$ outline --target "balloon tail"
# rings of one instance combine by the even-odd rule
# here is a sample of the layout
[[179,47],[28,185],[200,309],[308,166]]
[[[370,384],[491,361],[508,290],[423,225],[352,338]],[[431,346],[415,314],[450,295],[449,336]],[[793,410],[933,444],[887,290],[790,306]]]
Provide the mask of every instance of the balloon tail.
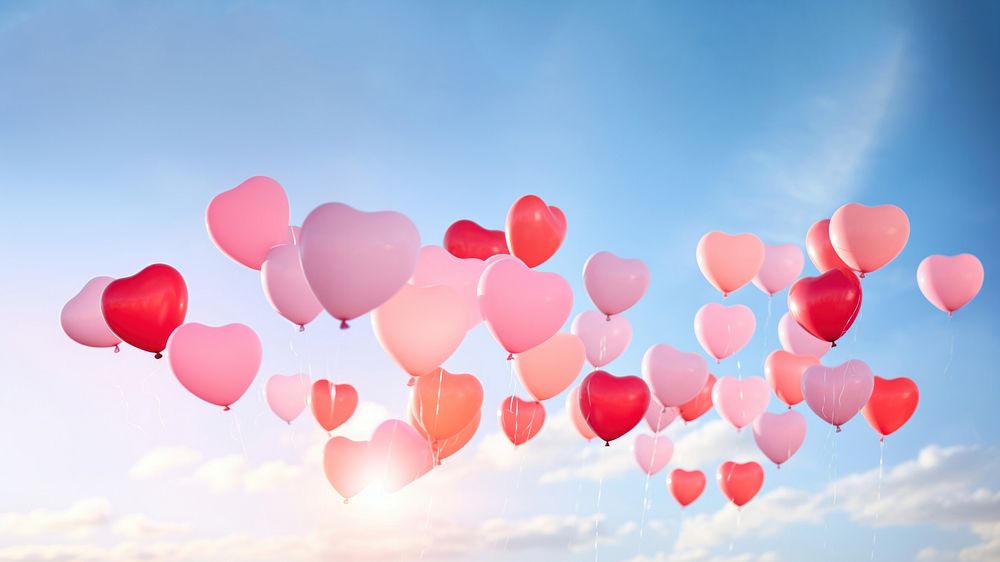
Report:
[[777,464],[776,465],[776,469],[779,470],[781,469],[781,464],[779,463]]
[[512,353],[509,353],[507,357],[507,361],[510,361],[514,358]]
[[162,353],[158,352],[154,355],[155,360],[156,359],[160,359],[163,357]]
[[224,406],[223,411],[230,411],[230,407],[231,406],[228,405]]
[[411,387],[415,385],[416,381],[416,378],[411,376],[407,382],[406,385]]
[[838,425],[836,427],[836,433],[838,433],[842,432],[842,427]]
[[298,332],[304,332],[305,330],[305,325],[300,323]]
[[350,504],[349,503],[349,499],[348,498],[344,498],[343,500],[343,504],[346,505]]
[[606,315],[606,322],[610,322],[611,320],[611,315]]
[[862,279],[866,278],[866,273],[862,271],[859,276]]
[[115,354],[120,353],[120,347],[117,343],[114,347],[114,352]]
[[610,445],[609,441],[605,441],[605,445],[603,446],[608,447],[610,446]]
[[340,325],[340,329],[343,330],[349,329],[350,326],[346,320],[342,320]]
[[832,341],[834,342],[831,342],[831,347],[837,347],[837,345],[836,341]]

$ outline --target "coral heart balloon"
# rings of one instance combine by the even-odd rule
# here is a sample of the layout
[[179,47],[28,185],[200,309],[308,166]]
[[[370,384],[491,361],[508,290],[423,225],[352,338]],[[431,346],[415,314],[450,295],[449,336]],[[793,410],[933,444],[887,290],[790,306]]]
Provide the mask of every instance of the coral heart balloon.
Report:
[[333,385],[329,380],[321,379],[313,383],[310,394],[310,405],[314,417],[323,429],[330,432],[345,423],[354,413],[358,404],[358,395],[356,390],[352,385],[346,384]]
[[698,470],[688,471],[678,468],[672,471],[668,477],[667,482],[668,489],[679,504],[684,507],[694,502],[702,493],[706,485],[706,478],[704,472]]
[[420,237],[415,225],[404,215],[393,211],[373,212],[362,212],[340,203],[326,203],[314,209],[303,222],[299,246],[305,275],[315,295],[330,315],[342,321],[341,328],[347,328],[347,322],[383,304],[403,286],[414,272],[420,248]]
[[747,284],[756,276],[764,261],[765,253],[764,245],[758,237],[752,234],[731,235],[721,232],[713,231],[704,235],[700,240],[697,247],[697,262],[702,273],[710,283],[726,296]]
[[717,474],[717,481],[721,490],[728,499],[740,508],[754,498],[763,485],[764,473],[762,468],[757,462],[739,463],[728,461],[720,465]]
[[678,410],[674,407],[666,407],[659,403],[656,398],[652,396],[645,416],[646,422],[654,433],[658,433],[670,425],[678,417]]
[[707,362],[699,354],[682,352],[666,344],[655,344],[648,349],[642,358],[642,374],[657,401],[664,406],[680,406],[698,395],[708,379],[709,373]]
[[256,333],[248,326],[241,324],[229,324],[218,328],[196,323],[188,323],[177,328],[171,335],[166,347],[170,368],[181,384],[194,395],[209,403],[221,406],[226,410],[244,394],[254,380],[260,367],[262,356],[261,343]]
[[365,489],[376,476],[375,465],[372,452],[368,441],[355,441],[339,436],[330,439],[325,446],[323,465],[328,480],[337,492],[344,497],[344,503]]
[[576,386],[567,394],[566,411],[574,427],[581,436],[588,441],[597,436],[591,428],[584,417],[581,410],[580,399],[580,387]]
[[587,361],[595,368],[603,367],[621,355],[626,349],[631,341],[632,331],[629,321],[623,315],[616,315],[608,319],[602,314],[595,311],[586,311],[577,315],[571,324],[571,332],[581,339],[585,348]]
[[784,313],[779,321],[778,326],[778,332],[779,340],[784,350],[799,355],[810,355],[821,359],[832,347],[832,343],[817,338],[801,327],[789,313]]
[[298,246],[287,244],[279,244],[270,249],[260,267],[262,285],[266,298],[274,310],[300,328],[300,331],[322,311],[323,307],[312,291],[305,276],[299,254]]
[[710,373],[704,386],[694,398],[677,407],[678,413],[685,422],[690,422],[704,415],[713,406],[712,397],[714,386],[717,381],[716,377]]
[[802,251],[797,245],[791,244],[783,245],[765,245],[765,253],[764,260],[757,274],[753,279],[754,285],[766,294],[772,295],[789,286],[801,273],[804,267],[804,257]]
[[498,343],[511,354],[521,353],[546,341],[558,332],[568,317],[572,307],[572,290],[567,281],[557,274],[533,271],[516,259],[506,258],[490,264],[484,272],[478,286],[480,309],[487,327]]
[[641,259],[628,259],[620,258],[610,252],[602,251],[592,255],[584,265],[583,276],[586,289],[592,301],[599,310],[609,317],[627,310],[639,301],[648,289],[650,276],[646,265]]
[[833,269],[817,277],[805,277],[799,280],[791,287],[788,297],[789,313],[801,327],[817,338],[833,344],[849,330],[860,311],[862,302],[862,292],[860,282],[855,274],[845,270]]
[[375,429],[368,444],[377,482],[386,492],[395,492],[430,471],[434,465],[433,453],[427,440],[409,424],[400,420],[391,419],[383,422]]
[[947,312],[949,316],[972,300],[979,293],[984,281],[984,267],[976,256],[969,254],[962,254],[954,256],[932,255],[921,261],[917,271],[917,281],[921,292],[930,303],[941,310]]
[[184,279],[176,269],[164,264],[152,264],[133,276],[118,279],[108,284],[101,295],[101,310],[108,327],[123,341],[140,349],[154,353],[159,360],[172,332],[183,323],[186,314],[188,294]]
[[535,400],[545,400],[557,395],[570,386],[582,370],[585,359],[584,345],[576,335],[560,332],[541,344],[515,356],[513,360],[513,367],[524,387]]
[[637,436],[633,446],[633,451],[634,457],[640,467],[647,475],[651,475],[655,474],[664,468],[669,462],[672,456],[674,447],[672,441],[669,437],[659,435],[655,436],[643,434]]
[[872,394],[862,410],[863,415],[871,426],[883,437],[894,432],[904,425],[912,416],[919,402],[919,392],[916,383],[908,378],[902,377],[894,379],[887,379],[875,376]]
[[545,418],[544,406],[539,401],[531,402],[523,400],[515,396],[509,396],[502,402],[498,412],[498,416],[501,427],[509,440],[516,446],[523,444],[535,436],[542,428]]
[[455,454],[471,441],[480,426],[481,420],[481,412],[477,411],[473,419],[461,430],[453,436],[443,440],[430,442],[438,465],[442,460]]
[[865,405],[873,392],[874,378],[868,365],[859,360],[850,360],[835,367],[816,365],[807,368],[802,377],[803,394],[808,405],[820,418],[835,426],[839,433],[841,426],[857,414]]
[[819,364],[819,359],[811,355],[798,355],[781,350],[777,350],[770,353],[765,360],[764,367],[765,378],[778,399],[786,403],[790,407],[803,401],[801,378],[806,368]]
[[753,436],[760,450],[773,462],[778,466],[786,462],[801,446],[805,439],[807,426],[805,418],[801,413],[790,410],[780,414],[776,414],[765,412],[753,422]]
[[505,232],[501,230],[488,230],[473,221],[463,219],[452,224],[445,232],[443,244],[449,253],[458,258],[472,258],[480,260],[485,260],[493,255],[504,254],[509,254]]
[[269,177],[257,176],[249,179],[232,189],[219,194],[209,203],[206,213],[206,225],[212,242],[229,258],[252,269],[260,270],[269,250],[274,246],[285,243],[289,235],[289,205],[285,191],[279,183]]
[[806,236],[806,249],[811,261],[820,273],[839,268],[850,269],[837,254],[830,241],[829,232],[830,219],[823,219],[813,224],[809,229]]
[[904,248],[908,240],[910,228],[908,217],[902,209],[893,205],[886,205],[870,207],[852,202],[841,207],[832,215],[829,227],[829,235],[831,243],[840,258],[852,269],[861,273],[862,278],[867,273],[877,270],[893,260]]
[[738,352],[752,339],[756,326],[755,318],[751,309],[744,305],[726,306],[714,303],[710,303],[701,307],[696,314],[694,321],[694,327],[695,335],[705,351],[718,362]]
[[436,285],[446,285],[457,291],[465,302],[468,313],[467,327],[471,329],[482,321],[477,292],[479,280],[487,265],[481,260],[472,258],[464,259],[457,258],[439,246],[424,246],[420,252],[416,268],[409,282],[412,286],[425,287]]
[[770,399],[770,391],[766,381],[761,377],[748,377],[741,380],[730,376],[718,377],[712,392],[712,400],[716,410],[723,419],[738,429],[745,427],[765,411]]
[[65,333],[76,342],[86,346],[102,348],[107,347],[117,347],[122,340],[113,333],[106,322],[102,312],[101,303],[102,294],[107,286],[115,279],[111,277],[103,276],[93,278],[71,299],[64,306],[61,312],[60,319],[61,325]]
[[411,408],[418,423],[425,434],[433,441],[441,441],[453,436],[461,431],[481,410],[483,399],[483,390],[479,381],[471,374],[451,374],[441,368],[437,371],[417,378],[411,397]]
[[581,382],[579,399],[581,413],[595,434],[605,441],[606,447],[613,440],[627,433],[642,420],[649,405],[650,395],[647,385],[641,378],[633,376],[617,377],[603,371],[593,371]]
[[265,386],[265,396],[270,409],[281,419],[289,423],[300,415],[308,403],[311,386],[309,377],[305,374],[283,375],[277,374],[270,377]]
[[542,199],[534,195],[525,195],[516,201],[509,210],[506,221],[506,242],[511,254],[519,258],[529,267],[534,267],[548,260],[558,249],[562,243],[566,233],[567,225],[566,217],[559,208],[547,205]]

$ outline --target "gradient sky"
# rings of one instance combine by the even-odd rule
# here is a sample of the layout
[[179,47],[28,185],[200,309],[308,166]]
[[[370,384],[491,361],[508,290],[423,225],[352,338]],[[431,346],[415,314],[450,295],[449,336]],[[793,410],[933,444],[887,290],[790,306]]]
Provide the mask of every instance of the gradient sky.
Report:
[[[0,4],[0,208],[7,266],[0,280],[5,388],[0,399],[0,561],[391,560],[773,562],[865,560],[982,561],[1000,559],[1000,470],[998,290],[994,281],[1000,213],[1000,7],[973,2],[716,3],[598,2],[212,2],[8,1]],[[543,433],[515,452],[500,434],[493,414],[501,399],[515,389],[504,354],[482,327],[473,330],[445,368],[477,374],[485,386],[484,424],[473,443],[440,468],[391,498],[370,494],[345,507],[318,469],[324,435],[305,415],[288,428],[267,410],[260,393],[268,374],[302,372],[356,385],[364,402],[345,433],[363,438],[383,418],[404,416],[408,379],[377,346],[366,318],[345,333],[325,314],[301,334],[268,307],[256,273],[228,260],[212,245],[202,222],[208,200],[253,175],[269,175],[286,186],[296,224],[323,201],[405,212],[418,225],[424,244],[439,243],[448,224],[463,217],[499,229],[511,201],[533,192],[565,210],[570,226],[564,247],[542,268],[564,274],[575,289],[574,315],[590,307],[579,273],[586,258],[599,249],[644,259],[652,271],[651,291],[628,315],[636,331],[630,350],[608,367],[615,374],[638,374],[642,352],[657,341],[698,351],[691,320],[701,304],[722,300],[696,269],[695,244],[707,230],[756,233],[769,243],[802,242],[808,226],[847,202],[899,205],[913,226],[909,245],[893,263],[866,279],[863,315],[825,364],[859,357],[883,377],[911,376],[922,389],[918,413],[888,441],[878,502],[879,440],[860,417],[835,434],[811,414],[807,444],[780,472],[768,465],[762,493],[737,516],[713,483],[721,461],[760,458],[748,431],[738,435],[712,412],[694,424],[667,429],[677,445],[674,466],[702,467],[711,477],[705,496],[682,512],[667,494],[662,473],[648,481],[632,461],[628,436],[607,449],[577,438],[564,417],[564,395],[551,400]],[[188,395],[162,363],[130,348],[117,355],[76,345],[59,330],[60,307],[92,276],[125,276],[159,260],[176,266],[189,282],[191,322],[250,324],[264,340],[264,364],[252,390],[226,414]],[[983,292],[950,322],[918,293],[914,270],[925,255],[975,252],[988,270]],[[715,374],[759,375],[785,304],[783,291],[772,302],[750,285],[729,299],[753,307],[759,331],[743,351],[714,370]]]

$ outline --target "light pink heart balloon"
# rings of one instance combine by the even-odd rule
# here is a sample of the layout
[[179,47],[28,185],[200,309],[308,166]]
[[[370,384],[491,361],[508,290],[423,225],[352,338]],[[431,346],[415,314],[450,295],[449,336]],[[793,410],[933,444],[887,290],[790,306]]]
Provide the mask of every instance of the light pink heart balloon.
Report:
[[545,400],[554,397],[570,386],[580,373],[584,365],[585,355],[584,345],[578,337],[569,333],[559,332],[541,344],[519,354],[513,359],[513,367],[525,389],[537,401]]
[[311,386],[310,378],[306,374],[283,375],[277,374],[270,377],[265,386],[265,396],[270,409],[280,418],[289,423],[299,416],[304,410],[308,402]]
[[810,355],[819,359],[833,347],[831,343],[817,338],[803,328],[793,319],[789,313],[785,313],[781,318],[778,324],[778,336],[783,349],[791,353],[801,355]]
[[335,436],[328,441],[324,448],[323,468],[328,480],[337,492],[343,497],[345,505],[350,498],[361,492],[370,485],[376,476],[374,458],[369,441],[356,441],[340,436]]
[[638,434],[634,442],[633,447],[634,457],[642,470],[648,475],[652,475],[663,469],[671,460],[674,448],[672,440],[668,437],[663,435],[656,435]]
[[391,419],[383,422],[375,429],[369,443],[369,448],[378,484],[387,492],[395,492],[430,471],[434,465],[434,459],[429,441],[410,425],[400,420]]
[[117,347],[122,341],[109,328],[104,318],[101,306],[101,299],[104,289],[115,279],[107,276],[100,276],[92,279],[72,298],[63,307],[60,318],[62,328],[67,335],[76,342],[86,346],[102,348],[109,347]]
[[650,276],[646,265],[642,260],[620,258],[610,252],[602,251],[592,255],[584,265],[583,276],[585,287],[592,301],[599,310],[608,316],[618,314],[630,308],[640,300],[648,288]]
[[286,243],[289,235],[289,204],[284,190],[279,183],[269,177],[257,176],[249,179],[232,189],[219,194],[210,203],[206,212],[206,224],[212,241],[228,257],[245,266],[259,270],[268,252],[273,246]]
[[567,394],[566,411],[574,427],[581,436],[588,441],[596,437],[596,433],[590,427],[581,411],[579,397],[580,387],[576,386]]
[[804,416],[797,411],[789,410],[780,414],[765,412],[758,417],[753,423],[753,431],[754,439],[761,451],[773,462],[779,466],[787,461],[802,445],[806,436],[807,424]]
[[330,315],[342,321],[341,328],[347,327],[346,322],[374,309],[392,297],[407,281],[415,270],[420,247],[419,234],[414,224],[404,215],[393,211],[373,212],[362,212],[340,203],[327,203],[318,207],[308,215],[302,226],[300,246],[302,264],[307,280],[315,295]]
[[301,226],[289,226],[287,236],[284,244],[291,245],[298,245],[301,238]]
[[820,418],[835,426],[839,432],[842,425],[851,419],[864,407],[871,395],[874,388],[874,376],[867,364],[859,360],[850,360],[835,367],[816,365],[807,368],[802,377],[803,394],[808,405]]
[[652,394],[660,404],[670,407],[682,405],[697,396],[707,382],[709,375],[708,363],[698,354],[680,351],[667,344],[656,344],[647,349],[643,357],[641,369],[643,377],[650,388]]
[[511,354],[520,353],[544,342],[558,332],[568,317],[572,307],[572,290],[567,281],[557,274],[537,271],[528,268],[518,259],[511,257],[495,261],[486,268],[479,283],[480,308],[487,328],[501,346]]
[[908,217],[902,209],[893,205],[884,205],[871,207],[851,202],[839,208],[830,219],[829,234],[831,243],[837,254],[848,266],[864,275],[880,268],[894,259],[904,248],[908,240],[910,229]]
[[645,415],[646,422],[654,433],[658,433],[669,426],[678,416],[677,408],[671,407],[667,407],[660,404],[654,397],[650,402],[649,406]]
[[248,326],[241,324],[229,324],[218,328],[196,323],[186,323],[174,330],[167,343],[166,351],[171,369],[181,384],[194,395],[210,403],[221,406],[226,410],[246,392],[258,372],[262,357],[261,343],[256,333]]
[[420,287],[436,285],[446,285],[454,289],[467,301],[468,315],[468,329],[472,328],[480,323],[482,319],[480,311],[477,290],[479,280],[486,266],[485,261],[474,258],[462,259],[456,257],[440,246],[424,246],[420,252],[416,268],[408,283]]
[[745,427],[765,411],[770,400],[770,390],[764,377],[748,377],[741,380],[731,376],[724,376],[718,378],[712,392],[713,405],[722,418],[738,429]]
[[595,368],[599,368],[611,362],[618,357],[627,349],[632,337],[632,330],[629,322],[625,316],[616,315],[608,319],[605,315],[595,311],[586,311],[577,315],[571,324],[571,332],[579,337],[583,343],[586,350],[587,361]]
[[804,267],[804,256],[801,248],[794,244],[787,244],[783,245],[765,245],[765,256],[762,266],[753,280],[754,285],[766,294],[772,295],[786,288],[801,275]]
[[742,349],[751,339],[754,333],[756,325],[754,314],[750,308],[744,305],[727,306],[714,303],[710,303],[701,307],[696,314],[694,322],[694,329],[696,337],[705,351],[719,362],[723,359],[733,355]]
[[979,259],[971,254],[962,254],[954,256],[932,255],[921,261],[917,271],[917,278],[919,289],[931,304],[950,315],[968,303],[979,293],[984,281],[984,268]]
[[708,281],[726,296],[750,282],[758,272],[763,264],[765,252],[764,245],[758,237],[752,234],[731,235],[721,232],[713,231],[704,235],[700,240],[697,247],[697,261],[701,271]]
[[261,266],[261,282],[267,300],[279,314],[304,330],[304,326],[313,320],[323,309],[322,305],[313,293],[305,276],[300,258],[298,245],[281,244],[271,248]]

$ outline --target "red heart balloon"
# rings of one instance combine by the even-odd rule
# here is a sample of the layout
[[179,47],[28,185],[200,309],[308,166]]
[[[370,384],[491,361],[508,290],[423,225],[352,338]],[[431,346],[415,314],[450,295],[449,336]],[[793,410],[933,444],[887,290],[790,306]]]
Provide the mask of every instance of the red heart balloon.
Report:
[[333,430],[347,421],[355,412],[358,402],[358,395],[356,389],[348,384],[332,385],[330,381],[323,379],[319,379],[313,383],[311,390],[310,404],[313,415],[319,424],[328,432]]
[[710,373],[708,379],[699,394],[684,404],[678,407],[678,413],[687,423],[700,417],[713,407],[712,397],[712,391],[717,378]]
[[509,254],[505,232],[501,230],[488,230],[473,221],[463,219],[452,224],[445,233],[443,244],[447,251],[459,258],[475,258],[483,260],[498,254]]
[[764,478],[763,468],[757,462],[737,463],[728,461],[720,465],[717,474],[717,480],[720,488],[726,497],[738,507],[745,505],[758,493],[762,486]]
[[830,240],[829,233],[830,219],[824,219],[813,224],[809,229],[806,236],[806,249],[811,261],[820,273],[824,273],[832,269],[841,268],[846,270],[850,269],[837,254]]
[[862,293],[860,281],[854,273],[843,269],[832,269],[817,277],[804,277],[795,282],[790,289],[787,302],[790,314],[806,330],[819,339],[834,343],[848,331],[859,313],[862,302]]
[[636,376],[617,377],[598,369],[585,377],[580,386],[580,408],[584,418],[595,433],[609,445],[609,442],[629,432],[643,419],[650,401],[650,392],[644,380]]
[[887,379],[875,376],[874,389],[862,412],[869,424],[883,437],[894,432],[904,425],[914,413],[919,401],[919,393],[917,385],[913,380],[903,377],[892,379]]
[[348,503],[348,499],[358,494],[368,486],[376,475],[375,459],[368,441],[354,441],[340,436],[330,438],[325,447],[323,465],[328,480],[337,492],[344,497],[344,504]]
[[508,439],[516,446],[525,443],[537,434],[541,429],[545,419],[545,409],[541,402],[536,401],[532,402],[521,399],[515,396],[510,396],[503,401],[498,412],[501,426]]
[[517,200],[509,210],[506,221],[506,241],[511,253],[522,260],[529,267],[534,267],[546,261],[558,250],[565,236],[567,226],[566,217],[559,208],[546,205],[542,199],[534,195],[526,195]]
[[186,313],[188,296],[185,281],[177,270],[166,264],[152,264],[134,275],[112,281],[105,289],[101,298],[101,306],[104,319],[110,328],[119,338],[133,346],[156,354],[156,358],[160,358],[171,333],[183,323]]
[[684,507],[694,502],[702,493],[706,485],[706,475],[700,470],[688,471],[678,468],[672,471],[667,480],[667,484],[670,491],[680,505]]

